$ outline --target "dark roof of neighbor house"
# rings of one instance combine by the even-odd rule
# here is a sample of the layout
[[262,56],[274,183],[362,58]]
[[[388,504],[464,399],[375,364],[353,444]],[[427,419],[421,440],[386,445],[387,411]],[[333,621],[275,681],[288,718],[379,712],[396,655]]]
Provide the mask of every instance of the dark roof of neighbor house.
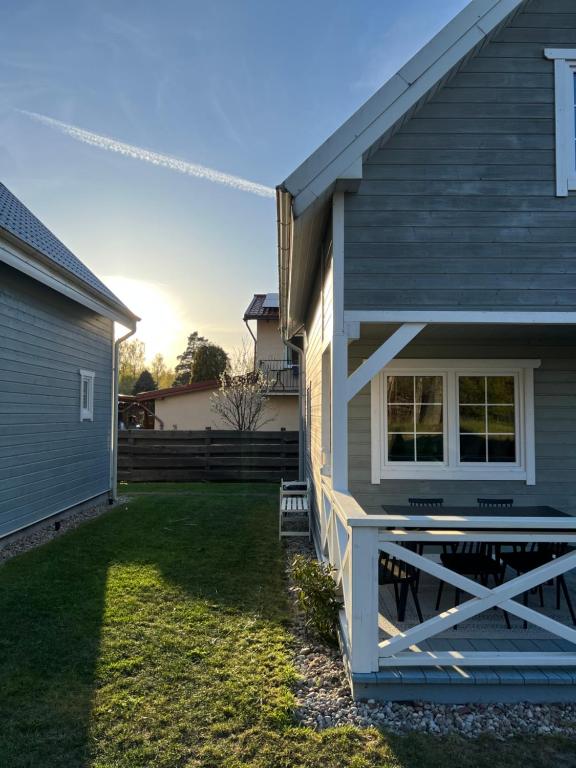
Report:
[[202,391],[212,390],[218,388],[221,383],[217,380],[210,380],[189,384],[139,393],[134,396],[128,396],[120,395],[120,399],[127,398],[139,401],[147,401]]
[[97,277],[0,181],[0,235],[4,231],[42,257],[47,261],[50,266],[80,284],[96,297],[134,319],[138,319],[115,295],[101,280]]
[[279,319],[279,293],[267,293],[265,294],[255,294],[244,315],[244,320],[255,319],[267,319],[272,320]]

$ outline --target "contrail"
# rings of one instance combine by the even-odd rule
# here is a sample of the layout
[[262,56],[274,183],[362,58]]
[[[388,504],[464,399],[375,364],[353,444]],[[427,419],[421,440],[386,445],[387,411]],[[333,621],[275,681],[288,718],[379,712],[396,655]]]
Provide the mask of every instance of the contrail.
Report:
[[85,130],[73,125],[62,122],[47,116],[23,110],[18,111],[81,142],[106,150],[114,152],[158,166],[247,192],[263,197],[274,197],[276,192],[273,188],[200,165],[191,163],[168,155],[158,153]]

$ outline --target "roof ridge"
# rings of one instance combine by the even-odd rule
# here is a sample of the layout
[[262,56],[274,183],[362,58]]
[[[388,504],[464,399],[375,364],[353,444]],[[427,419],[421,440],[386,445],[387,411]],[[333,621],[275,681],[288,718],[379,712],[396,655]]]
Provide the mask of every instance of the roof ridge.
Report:
[[3,231],[20,243],[48,261],[51,266],[64,273],[106,303],[115,307],[123,313],[135,318],[134,314],[49,228],[18,198],[12,193],[4,183],[0,182],[0,233]]

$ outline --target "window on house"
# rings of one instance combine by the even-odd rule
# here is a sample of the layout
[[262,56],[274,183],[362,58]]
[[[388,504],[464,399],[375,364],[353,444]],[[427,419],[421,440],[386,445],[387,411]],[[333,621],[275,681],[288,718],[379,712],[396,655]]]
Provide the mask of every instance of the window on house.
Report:
[[387,453],[389,462],[442,462],[444,457],[443,376],[387,376]]
[[80,421],[93,421],[94,411],[94,385],[95,373],[92,371],[84,370],[80,370]]
[[458,376],[459,408],[458,406],[460,462],[465,463],[514,463],[516,459],[515,377],[511,375],[505,376],[465,376]]
[[372,469],[373,483],[385,478],[458,479],[516,479],[534,483],[533,369],[539,365],[539,361],[424,361],[396,360],[372,382]]
[[555,113],[556,135],[556,183],[558,196],[566,196],[572,190],[576,190],[576,50],[568,49],[545,49],[545,56],[549,59],[554,60],[555,74]]

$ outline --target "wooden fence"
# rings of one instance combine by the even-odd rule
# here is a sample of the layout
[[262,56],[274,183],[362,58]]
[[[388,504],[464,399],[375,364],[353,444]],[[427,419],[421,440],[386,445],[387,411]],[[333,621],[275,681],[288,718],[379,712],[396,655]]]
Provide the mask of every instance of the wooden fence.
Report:
[[184,431],[129,430],[119,432],[118,480],[134,482],[185,481],[265,481],[278,482],[281,478],[298,479],[298,432],[291,431],[239,432],[219,430]]

